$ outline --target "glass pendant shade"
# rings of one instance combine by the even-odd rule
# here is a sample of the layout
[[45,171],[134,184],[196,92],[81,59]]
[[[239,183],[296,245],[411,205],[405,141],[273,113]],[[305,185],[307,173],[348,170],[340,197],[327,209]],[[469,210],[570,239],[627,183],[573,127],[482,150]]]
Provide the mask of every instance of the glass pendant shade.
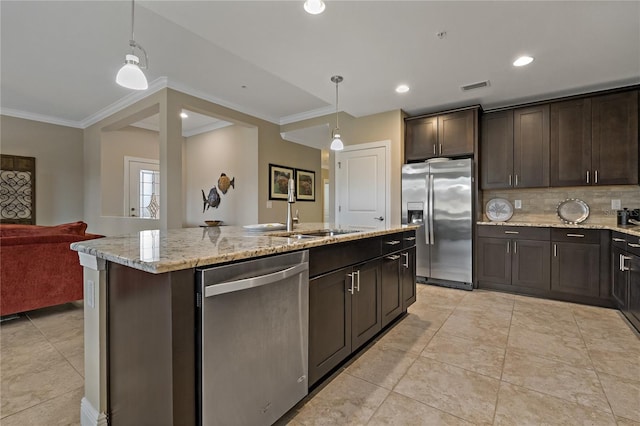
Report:
[[126,56],[125,63],[118,72],[116,78],[116,82],[123,87],[135,90],[146,90],[148,87],[148,83],[145,75],[139,66],[139,59],[136,55],[128,54]]
[[304,8],[307,13],[312,14],[318,14],[322,13],[325,9],[326,6],[323,0],[306,0],[304,4]]
[[330,149],[334,151],[340,151],[344,149],[344,145],[341,139],[341,137],[339,133],[334,133],[332,143],[331,141]]

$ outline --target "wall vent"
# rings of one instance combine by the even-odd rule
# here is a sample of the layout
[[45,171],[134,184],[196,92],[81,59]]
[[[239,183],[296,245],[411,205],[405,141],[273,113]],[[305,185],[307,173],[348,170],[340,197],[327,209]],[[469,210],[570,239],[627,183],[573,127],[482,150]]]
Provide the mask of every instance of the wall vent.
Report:
[[486,87],[488,87],[490,84],[488,80],[484,81],[483,81],[466,85],[460,87],[462,91],[467,91],[481,88]]

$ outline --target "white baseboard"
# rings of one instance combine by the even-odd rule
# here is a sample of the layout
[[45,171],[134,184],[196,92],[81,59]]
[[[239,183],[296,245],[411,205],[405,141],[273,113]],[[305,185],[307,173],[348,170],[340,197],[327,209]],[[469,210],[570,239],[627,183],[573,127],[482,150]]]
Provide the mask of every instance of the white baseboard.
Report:
[[81,426],[108,426],[108,422],[107,418],[106,413],[101,413],[97,411],[87,399],[86,397],[83,397],[81,401],[80,414]]

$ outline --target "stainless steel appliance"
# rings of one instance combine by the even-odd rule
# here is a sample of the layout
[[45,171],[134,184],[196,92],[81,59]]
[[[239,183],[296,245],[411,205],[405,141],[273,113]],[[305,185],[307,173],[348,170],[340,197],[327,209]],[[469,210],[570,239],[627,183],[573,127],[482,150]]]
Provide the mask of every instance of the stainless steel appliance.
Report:
[[422,224],[417,231],[416,248],[416,269],[418,281],[472,290],[472,208],[473,202],[472,179],[472,159],[433,159],[422,163],[405,164],[402,169],[402,223]]
[[197,327],[198,357],[199,425],[271,425],[305,396],[308,392],[308,251],[300,251],[220,267],[198,268],[196,274],[198,305]]

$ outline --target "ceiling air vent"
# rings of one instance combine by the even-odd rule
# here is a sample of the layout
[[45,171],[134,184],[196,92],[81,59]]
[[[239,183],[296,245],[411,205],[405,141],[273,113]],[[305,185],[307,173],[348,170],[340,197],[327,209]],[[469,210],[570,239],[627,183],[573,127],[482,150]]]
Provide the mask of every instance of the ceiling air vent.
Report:
[[487,87],[490,85],[488,80],[484,81],[483,81],[466,85],[460,87],[462,91],[466,91]]

